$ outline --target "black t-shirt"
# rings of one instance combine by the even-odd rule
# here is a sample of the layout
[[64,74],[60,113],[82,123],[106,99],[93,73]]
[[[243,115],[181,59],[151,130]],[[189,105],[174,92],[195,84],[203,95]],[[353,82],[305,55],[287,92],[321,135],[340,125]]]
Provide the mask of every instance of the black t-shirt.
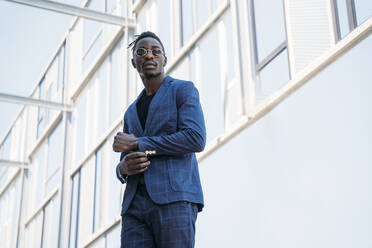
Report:
[[146,122],[149,106],[155,94],[151,95],[146,95],[146,93],[144,93],[141,97],[137,103],[137,112],[141,125],[144,131]]

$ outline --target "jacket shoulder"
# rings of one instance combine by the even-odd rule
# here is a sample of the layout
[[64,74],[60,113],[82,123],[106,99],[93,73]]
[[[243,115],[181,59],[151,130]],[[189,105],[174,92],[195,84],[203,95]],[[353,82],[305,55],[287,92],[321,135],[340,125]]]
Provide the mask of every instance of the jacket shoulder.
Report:
[[175,89],[178,90],[178,89],[193,88],[195,87],[194,83],[191,81],[184,80],[178,79],[174,79],[170,82],[170,86]]

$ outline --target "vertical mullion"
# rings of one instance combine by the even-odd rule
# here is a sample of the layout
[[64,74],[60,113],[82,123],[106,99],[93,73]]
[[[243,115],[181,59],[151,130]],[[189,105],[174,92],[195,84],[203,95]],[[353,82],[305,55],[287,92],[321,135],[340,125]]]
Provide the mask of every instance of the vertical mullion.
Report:
[[179,6],[180,14],[179,16],[180,20],[180,31],[181,29],[180,35],[181,47],[183,47],[184,43],[184,36],[183,15],[184,15],[183,10],[183,0],[180,0]]
[[335,39],[335,43],[339,41],[341,38],[340,24],[339,19],[339,15],[338,11],[337,0],[331,0],[331,8],[333,23],[334,33]]
[[257,73],[258,58],[257,43],[256,28],[255,15],[254,4],[254,0],[249,0],[249,12],[250,16],[252,33],[253,45],[254,56],[255,68],[255,73]]
[[93,221],[92,232],[94,233],[96,229],[96,218],[95,213],[97,205],[96,203],[96,199],[97,195],[96,196],[97,190],[97,155],[98,155],[96,151],[95,153],[95,169],[94,184],[94,188],[93,209]]
[[43,248],[44,246],[43,242],[44,240],[44,234],[45,228],[44,230],[45,222],[45,205],[42,211],[41,210],[42,218],[42,227],[41,234],[40,247]]
[[349,23],[349,27],[350,31],[351,31],[357,27],[357,24],[355,10],[355,5],[354,0],[346,0],[348,16]]

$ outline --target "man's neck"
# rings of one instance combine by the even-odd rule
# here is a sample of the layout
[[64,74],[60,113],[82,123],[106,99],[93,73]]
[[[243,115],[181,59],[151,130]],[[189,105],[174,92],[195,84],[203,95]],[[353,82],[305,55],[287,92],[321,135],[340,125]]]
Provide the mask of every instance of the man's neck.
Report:
[[147,95],[151,95],[155,94],[160,87],[164,80],[166,76],[163,74],[161,74],[155,77],[150,78],[142,77],[143,84],[146,90],[146,93]]

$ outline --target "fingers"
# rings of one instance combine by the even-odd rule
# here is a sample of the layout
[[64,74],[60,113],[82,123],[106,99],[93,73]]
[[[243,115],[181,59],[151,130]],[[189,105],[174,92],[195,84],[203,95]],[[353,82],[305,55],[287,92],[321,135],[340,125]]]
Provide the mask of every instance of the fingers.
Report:
[[128,174],[129,175],[137,174],[143,172],[148,169],[149,164],[150,166],[150,161],[146,161],[146,162],[135,164],[129,164],[127,168]]
[[128,159],[132,159],[140,157],[144,157],[148,158],[147,157],[146,153],[142,152],[133,152],[126,155],[127,160]]
[[146,154],[142,152],[133,152],[131,153],[126,155],[124,159],[125,159],[127,171],[128,171],[128,175],[138,174],[139,173],[143,172],[147,169],[151,162],[148,159]]
[[115,142],[113,145],[113,150],[116,152],[129,152],[130,150],[130,148],[128,146],[118,143]]
[[146,161],[148,162],[140,163],[141,164],[128,165],[128,173],[129,175],[134,174],[140,173],[143,172],[148,169],[149,164],[150,166],[150,161]]

